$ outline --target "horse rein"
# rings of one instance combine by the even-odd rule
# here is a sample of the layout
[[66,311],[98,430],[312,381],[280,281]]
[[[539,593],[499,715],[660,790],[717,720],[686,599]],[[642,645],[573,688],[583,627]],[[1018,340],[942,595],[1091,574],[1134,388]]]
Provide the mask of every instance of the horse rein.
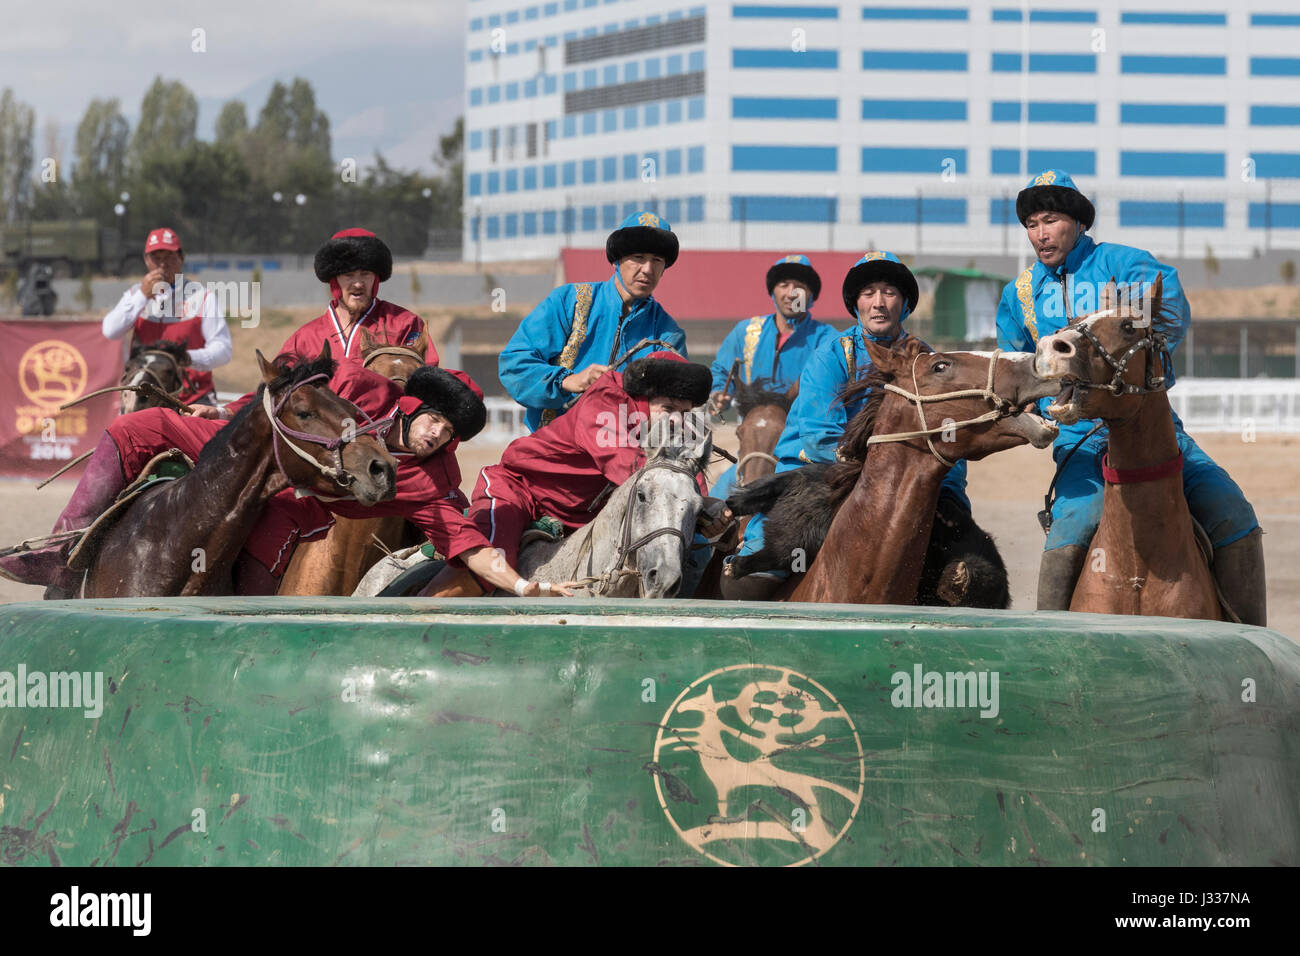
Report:
[[774,456],[767,453],[754,451],[742,456],[736,464],[736,487],[743,487],[746,483],[742,474],[742,470],[747,462],[752,459],[756,459],[768,461],[775,466],[779,467],[780,461]]
[[[987,385],[981,389],[967,389],[931,395],[921,395],[917,393],[918,386],[916,368],[917,363],[923,356],[937,354],[920,352],[914,359],[912,369],[913,391],[909,392],[891,383],[883,384],[884,389],[904,397],[915,404],[921,424],[921,430],[885,435],[872,435],[868,440],[868,445],[877,443],[901,441],[924,436],[929,449],[936,459],[947,467],[953,467],[954,463],[942,456],[935,447],[931,435],[1016,415],[1015,407],[995,392],[993,387],[996,361],[1002,350],[996,348],[989,357]],[[966,397],[980,397],[995,405],[990,411],[971,419],[934,428],[928,427],[923,403]]]
[[[342,453],[347,444],[359,436],[373,432],[381,437],[394,424],[391,417],[375,420],[362,410],[357,409],[366,419],[366,424],[353,430],[351,437],[340,436],[328,439],[286,426],[278,417],[292,395],[298,388],[322,380],[329,381],[330,375],[318,374],[303,380],[291,388],[273,405],[269,388],[263,388],[263,407],[271,424],[273,433],[272,444],[275,461],[281,475],[291,487],[295,485],[286,472],[281,459],[277,437],[293,452],[313,466],[325,477],[344,488],[349,487],[356,480],[343,468]],[[335,454],[335,464],[331,466],[323,465],[314,457],[295,444],[294,440],[322,446]],[[347,499],[315,496],[325,501]]]
[[[1107,390],[1117,397],[1125,395],[1148,394],[1167,389],[1167,378],[1173,362],[1167,347],[1167,334],[1150,331],[1125,351],[1122,357],[1118,360],[1104,347],[1095,333],[1082,321],[1065,327],[1062,331],[1074,330],[1080,332],[1115,372],[1109,384],[1074,381],[1074,387],[1083,390]],[[1125,383],[1122,377],[1126,374],[1128,362],[1141,350],[1149,350],[1152,359],[1159,358],[1164,375],[1154,376],[1152,367],[1154,362],[1149,360],[1145,368],[1145,387]],[[1088,318],[1116,316],[1116,311],[1111,309]]]
[[[382,346],[365,354],[363,362],[363,368],[368,368],[375,359],[383,355],[394,355],[412,358],[416,359],[421,365],[425,364],[425,357],[421,355],[412,348],[400,346]],[[408,378],[394,378],[390,380],[404,387]]]

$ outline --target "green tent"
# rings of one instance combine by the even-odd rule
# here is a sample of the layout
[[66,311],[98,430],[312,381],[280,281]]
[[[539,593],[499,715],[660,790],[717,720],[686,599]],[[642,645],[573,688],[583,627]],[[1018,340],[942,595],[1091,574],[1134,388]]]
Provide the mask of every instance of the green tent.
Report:
[[934,303],[933,335],[936,339],[973,342],[996,338],[996,316],[999,299],[1009,278],[972,269],[951,269],[936,267],[929,267],[914,270],[916,276],[937,278]]

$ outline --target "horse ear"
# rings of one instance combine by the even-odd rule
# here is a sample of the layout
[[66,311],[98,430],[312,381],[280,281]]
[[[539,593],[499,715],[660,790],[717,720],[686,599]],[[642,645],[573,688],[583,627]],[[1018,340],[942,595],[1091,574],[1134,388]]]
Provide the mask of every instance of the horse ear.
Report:
[[360,346],[363,354],[370,352],[375,348],[375,343],[372,337],[366,329],[362,328],[360,331]]
[[315,361],[320,362],[331,360],[331,348],[329,340],[325,339],[322,345],[322,349]]
[[1098,311],[1106,311],[1115,309],[1117,305],[1117,284],[1115,276],[1112,275],[1109,281],[1102,289],[1098,306]]
[[692,461],[697,472],[704,472],[708,467],[712,454],[712,434],[707,424],[707,417],[693,408],[685,417],[684,424],[685,440],[687,447],[684,457]]
[[1150,321],[1154,322],[1156,316],[1160,315],[1161,307],[1161,302],[1163,294],[1163,274],[1158,271],[1154,281],[1151,286],[1150,297],[1148,307],[1148,316]]
[[278,376],[274,365],[266,360],[260,350],[256,350],[256,356],[262,376],[264,382],[269,385]]
[[411,348],[423,358],[426,356],[429,344],[428,326],[425,326],[421,331],[419,336],[412,345]]

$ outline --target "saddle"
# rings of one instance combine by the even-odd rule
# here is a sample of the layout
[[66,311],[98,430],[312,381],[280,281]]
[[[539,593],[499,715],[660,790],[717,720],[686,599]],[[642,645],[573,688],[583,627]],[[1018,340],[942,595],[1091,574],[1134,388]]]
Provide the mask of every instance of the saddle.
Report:
[[194,465],[190,458],[178,449],[172,448],[153,457],[143,468],[138,477],[121,492],[110,507],[106,510],[83,532],[70,553],[67,562],[68,568],[75,571],[86,571],[97,553],[99,544],[103,537],[114,525],[137,498],[187,474],[193,469]]

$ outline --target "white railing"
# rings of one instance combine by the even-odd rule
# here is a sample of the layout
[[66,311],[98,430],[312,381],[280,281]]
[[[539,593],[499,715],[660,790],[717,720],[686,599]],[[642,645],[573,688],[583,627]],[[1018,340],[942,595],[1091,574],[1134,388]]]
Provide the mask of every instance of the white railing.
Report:
[[476,444],[500,443],[504,444],[529,433],[524,422],[525,409],[511,398],[501,396],[485,397],[485,404],[487,412],[487,423],[484,429],[476,439]]
[[1237,432],[1250,427],[1256,432],[1300,433],[1300,379],[1269,379],[1179,378],[1169,394],[1171,404],[1189,432]]

